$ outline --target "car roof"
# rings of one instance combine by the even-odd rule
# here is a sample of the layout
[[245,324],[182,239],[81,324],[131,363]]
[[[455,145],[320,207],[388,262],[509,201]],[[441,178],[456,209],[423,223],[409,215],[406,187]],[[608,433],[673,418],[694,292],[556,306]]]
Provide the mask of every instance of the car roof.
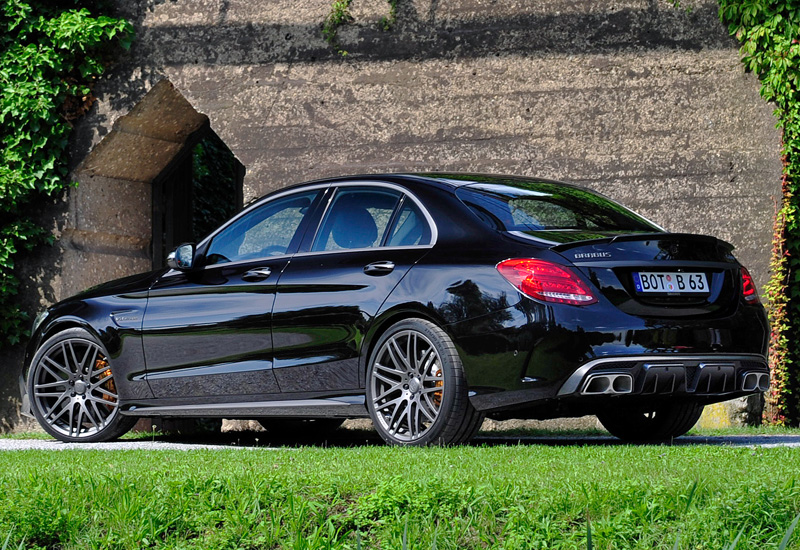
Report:
[[316,184],[327,181],[333,183],[341,181],[357,181],[362,180],[371,181],[376,179],[390,181],[413,181],[439,185],[454,188],[476,183],[505,184],[517,182],[523,183],[551,183],[572,186],[563,182],[541,178],[511,175],[497,174],[446,172],[409,172],[407,173],[386,173],[353,175],[316,180]]
[[322,178],[287,186],[251,200],[246,205],[250,205],[263,200],[275,194],[302,188],[310,185],[331,184],[362,181],[367,182],[382,181],[403,184],[410,184],[411,188],[419,184],[454,190],[460,187],[472,184],[483,183],[503,185],[518,183],[545,183],[582,188],[576,185],[559,181],[542,178],[511,175],[472,173],[444,172],[407,172],[403,173],[386,173],[362,174]]

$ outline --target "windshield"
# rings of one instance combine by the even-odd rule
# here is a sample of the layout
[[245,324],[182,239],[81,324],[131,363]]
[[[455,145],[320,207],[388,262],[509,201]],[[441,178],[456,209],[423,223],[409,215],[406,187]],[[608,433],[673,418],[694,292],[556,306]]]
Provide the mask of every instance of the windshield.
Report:
[[457,197],[463,202],[490,227],[503,231],[537,232],[564,231],[585,233],[599,236],[607,232],[616,233],[663,232],[661,228],[619,204],[589,190],[562,184],[546,182],[525,182],[517,180],[506,183],[480,183],[463,186],[456,191]]

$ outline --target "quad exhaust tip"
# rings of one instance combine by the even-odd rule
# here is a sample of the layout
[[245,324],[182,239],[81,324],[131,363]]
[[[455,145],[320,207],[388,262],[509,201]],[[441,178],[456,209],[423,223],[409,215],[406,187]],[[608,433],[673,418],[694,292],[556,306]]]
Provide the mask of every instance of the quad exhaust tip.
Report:
[[762,372],[749,372],[744,375],[742,389],[744,391],[759,391],[763,392],[768,390],[770,386],[769,374]]
[[610,373],[608,374],[594,374],[588,377],[581,391],[581,395],[597,395],[620,394],[630,394],[633,390],[633,379],[630,374]]

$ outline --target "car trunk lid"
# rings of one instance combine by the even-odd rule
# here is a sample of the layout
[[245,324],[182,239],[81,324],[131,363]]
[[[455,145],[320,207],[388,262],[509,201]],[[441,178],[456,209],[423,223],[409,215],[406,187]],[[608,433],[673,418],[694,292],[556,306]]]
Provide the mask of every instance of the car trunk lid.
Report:
[[576,235],[561,235],[562,241],[549,247],[558,253],[581,271],[603,295],[623,311],[642,316],[685,316],[725,314],[734,307],[740,294],[741,280],[740,266],[732,254],[734,246],[711,236],[675,233],[598,235],[595,239],[578,238],[568,242],[567,237],[584,237]]

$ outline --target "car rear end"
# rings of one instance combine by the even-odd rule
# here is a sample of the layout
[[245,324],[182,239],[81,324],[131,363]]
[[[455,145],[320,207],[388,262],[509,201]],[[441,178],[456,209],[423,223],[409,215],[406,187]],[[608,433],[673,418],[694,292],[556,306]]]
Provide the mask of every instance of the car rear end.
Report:
[[682,395],[707,403],[768,389],[769,377],[765,358],[768,330],[765,312],[759,301],[752,277],[731,255],[731,245],[710,237],[666,233],[643,236],[622,236],[590,243],[574,243],[553,248],[590,284],[604,305],[602,318],[595,318],[601,331],[611,330],[621,340],[594,347],[592,355],[571,374],[558,391],[557,396],[631,395],[645,398]]
[[766,360],[768,323],[751,275],[732,255],[733,246],[713,237],[671,233],[605,197],[581,188],[555,182],[519,179],[495,179],[463,185],[455,192],[473,213],[501,235],[515,255],[498,261],[497,272],[525,297],[515,310],[527,310],[519,329],[530,336],[515,391],[474,396],[474,402],[487,411],[524,408],[508,416],[549,417],[597,413],[616,407],[643,407],[678,401],[705,404],[764,391],[770,386]]

